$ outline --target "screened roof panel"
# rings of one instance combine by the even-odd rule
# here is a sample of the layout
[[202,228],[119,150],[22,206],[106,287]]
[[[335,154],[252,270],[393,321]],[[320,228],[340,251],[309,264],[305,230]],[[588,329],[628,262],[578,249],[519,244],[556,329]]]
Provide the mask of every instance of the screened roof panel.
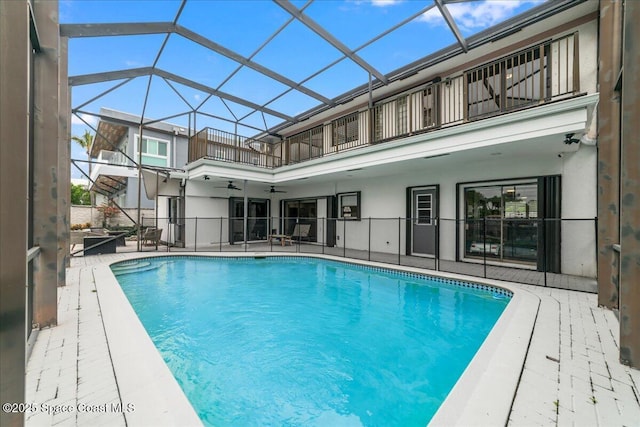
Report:
[[[460,31],[466,38],[490,27],[498,24],[543,2],[543,1],[530,0],[528,1],[491,1],[469,2],[460,2],[447,4],[446,6]],[[443,29],[448,28],[444,19],[438,10],[434,8],[418,19],[428,24],[435,29]]]
[[[228,0],[100,1],[64,0],[60,3],[61,33],[69,37],[69,73],[72,84],[87,83],[89,74],[94,84],[73,87],[72,99],[74,108],[130,77],[135,79],[82,108],[97,113],[101,106],[141,116],[146,99],[145,121],[151,113],[155,119],[197,108],[196,128],[215,126],[233,132],[237,125],[250,135],[264,128],[263,113],[269,126],[295,122],[295,117],[312,109],[348,100],[353,89],[367,84],[370,73],[384,83],[398,69],[410,64],[421,67],[423,58],[444,47],[460,45],[455,31],[463,45],[468,37],[493,26],[533,7],[535,11],[521,21],[523,26],[542,9],[557,10],[575,5],[581,1],[559,0],[543,3],[537,0],[491,1],[442,0],[437,6],[434,0],[401,1],[397,0],[236,1]],[[188,102],[188,107],[163,78],[168,79]],[[147,99],[147,87],[151,74],[154,79]],[[447,23],[441,11],[451,16],[452,22]],[[167,45],[160,48],[169,33]],[[82,134],[82,129],[72,132]]]
[[226,109],[230,111],[233,116],[239,119],[253,113],[255,109],[242,105],[236,103],[232,101],[226,100],[223,103]]
[[[99,98],[81,109],[84,111],[95,113],[99,113],[100,108],[105,107],[111,109],[136,115],[140,115],[144,104],[147,87],[149,80],[149,76],[141,76],[133,79],[123,85]],[[76,104],[75,88],[72,94],[72,101],[74,106],[80,104]]]
[[215,89],[219,86],[230,73],[237,67],[237,63],[230,59],[176,34],[172,34],[170,37],[158,62],[157,67]]
[[153,76],[151,80],[151,84],[145,110],[145,122],[149,119],[160,119],[178,114],[187,113],[192,110],[178,94],[173,90],[169,84],[164,78],[157,76]]
[[434,4],[432,0],[412,1],[382,0],[372,1],[350,1],[346,2],[334,1],[317,1],[311,4],[305,12],[333,35],[342,41],[353,50],[363,45],[375,37],[429,6]]
[[286,86],[272,79],[246,67],[244,67],[220,88],[223,91],[228,92],[254,103],[261,105],[265,104],[288,88]]
[[179,19],[179,24],[245,57],[252,55],[264,42],[273,33],[290,18],[289,14],[273,3],[268,1],[188,1]]
[[165,0],[153,3],[151,8],[149,0],[129,0],[125,2],[121,1],[105,0],[90,0],[90,6],[86,0],[61,0],[59,3],[59,19],[61,23],[103,23],[126,22],[150,22],[171,21],[175,16],[179,8],[181,0]]
[[358,65],[346,59],[339,62],[322,73],[306,82],[305,86],[322,93],[330,98],[334,98],[358,86],[368,82],[368,73]]
[[268,104],[267,106],[278,111],[281,111],[290,116],[296,116],[319,105],[320,102],[296,90],[291,90],[274,101]]
[[[103,93],[112,89],[121,84],[126,82],[126,79],[117,80],[98,83],[73,87],[72,100],[74,107],[80,107],[92,99],[99,96]],[[97,103],[101,105],[103,97],[97,98]],[[88,104],[87,108],[91,108],[91,104]],[[83,110],[86,107],[82,107]]]
[[179,92],[182,97],[186,99],[186,100],[194,109],[201,105],[206,100],[209,95],[208,93],[201,91],[174,81],[169,81],[170,85]]
[[237,110],[234,104],[228,101],[224,102],[217,96],[211,96],[206,101],[201,108],[201,110],[209,112],[213,115],[235,122],[238,118],[246,114],[250,113],[250,109],[245,112],[233,111]]
[[[244,118],[243,123],[252,126],[256,128],[260,128],[266,130],[270,127],[278,123],[279,122],[275,122],[274,118],[272,117],[267,120],[267,116],[263,116],[260,112],[255,112]],[[271,124],[268,122],[272,122]]]
[[309,77],[312,73],[335,61],[343,55],[325,40],[298,21],[294,21],[285,28],[263,49],[254,57],[255,61],[297,82]]
[[396,30],[366,47],[359,53],[362,57],[382,72],[386,74],[407,64],[415,61],[429,54],[457,42],[454,36],[450,31],[439,34],[424,22],[414,21]]
[[151,66],[164,39],[164,35],[139,35],[134,36],[99,37],[91,38],[75,38],[69,40],[69,75],[89,74],[93,73]]

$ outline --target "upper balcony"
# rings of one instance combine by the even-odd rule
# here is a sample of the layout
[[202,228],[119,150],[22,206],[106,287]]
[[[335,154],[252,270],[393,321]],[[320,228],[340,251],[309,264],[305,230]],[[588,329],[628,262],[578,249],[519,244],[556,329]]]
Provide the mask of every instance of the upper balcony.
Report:
[[578,34],[574,33],[557,39],[545,42],[461,72],[451,74],[386,98],[365,109],[358,110],[331,121],[320,124],[276,142],[244,137],[206,127],[189,141],[189,162],[204,158],[268,168],[276,168],[367,146],[389,142],[410,136],[468,123],[572,97],[580,93],[580,78]]

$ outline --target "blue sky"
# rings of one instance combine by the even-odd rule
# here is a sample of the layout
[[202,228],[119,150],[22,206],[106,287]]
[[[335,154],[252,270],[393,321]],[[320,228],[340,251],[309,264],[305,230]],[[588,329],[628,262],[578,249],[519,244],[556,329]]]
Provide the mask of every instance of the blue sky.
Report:
[[[266,0],[188,0],[177,23],[267,68],[328,98],[333,98],[368,81],[368,73],[352,61],[343,59],[319,75],[308,79],[315,73],[345,56],[301,23],[294,20],[275,36],[275,32],[291,19],[291,15],[276,4]],[[298,8],[304,8],[304,13],[380,72],[385,74],[456,42],[436,7],[362,49],[365,43],[432,4],[432,0],[317,0],[311,4],[301,1],[291,1]],[[157,63],[159,68],[291,116],[301,113],[317,105],[317,100],[296,90],[283,94],[289,87],[246,67],[240,68],[237,62],[172,33]],[[69,41],[69,76],[152,66],[166,35],[160,35],[88,38],[76,38]],[[60,23],[173,22],[181,1],[79,0],[60,0]],[[524,0],[484,0],[447,5],[463,35],[467,37],[528,9],[541,2]],[[162,78],[153,77],[144,117],[157,119],[190,111],[206,99],[207,94],[176,83],[171,83],[187,102],[183,101]],[[104,107],[141,115],[149,77],[139,77],[82,108],[94,114]],[[242,122],[257,128],[271,127],[282,120],[276,117],[254,113],[247,107],[227,101],[226,105],[218,98],[210,98],[202,108],[209,113],[231,120],[246,116]],[[72,107],[76,107],[121,82],[111,82],[75,87],[72,93]],[[198,116],[197,128],[208,126],[229,131],[235,129],[232,123]],[[88,127],[74,116],[71,135],[81,135]],[[87,155],[74,143],[71,158],[85,159]],[[249,135],[257,133],[256,129],[240,126],[239,133]],[[169,120],[185,127],[189,119],[185,116]],[[97,120],[89,116],[82,117],[95,126]],[[72,178],[82,175],[72,167]],[[273,35],[273,40],[261,48],[264,42]]]

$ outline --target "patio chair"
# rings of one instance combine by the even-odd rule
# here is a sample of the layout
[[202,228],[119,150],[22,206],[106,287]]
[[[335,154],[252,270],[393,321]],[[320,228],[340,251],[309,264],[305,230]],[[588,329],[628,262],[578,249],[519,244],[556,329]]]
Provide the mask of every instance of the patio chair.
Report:
[[157,246],[160,240],[162,233],[163,228],[157,229],[151,227],[146,229],[142,237],[143,245],[150,245]]
[[296,224],[290,236],[289,235],[289,239],[295,239],[299,241],[305,240],[309,240],[309,235],[311,228],[311,224],[298,224],[300,223]]
[[291,234],[273,234],[269,235],[268,239],[268,243],[271,244],[273,239],[279,239],[281,246],[285,246],[287,242],[291,245],[294,239],[300,241],[303,239],[309,239],[309,235],[311,227],[311,224],[296,224]]

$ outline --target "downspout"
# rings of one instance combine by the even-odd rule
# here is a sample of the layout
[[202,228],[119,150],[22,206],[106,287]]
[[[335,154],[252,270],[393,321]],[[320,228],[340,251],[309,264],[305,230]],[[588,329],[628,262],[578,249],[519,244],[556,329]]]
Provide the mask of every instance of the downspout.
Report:
[[596,146],[597,142],[597,122],[598,102],[596,102],[592,114],[589,126],[585,129],[585,134],[581,137],[580,142],[585,145],[592,146]]

